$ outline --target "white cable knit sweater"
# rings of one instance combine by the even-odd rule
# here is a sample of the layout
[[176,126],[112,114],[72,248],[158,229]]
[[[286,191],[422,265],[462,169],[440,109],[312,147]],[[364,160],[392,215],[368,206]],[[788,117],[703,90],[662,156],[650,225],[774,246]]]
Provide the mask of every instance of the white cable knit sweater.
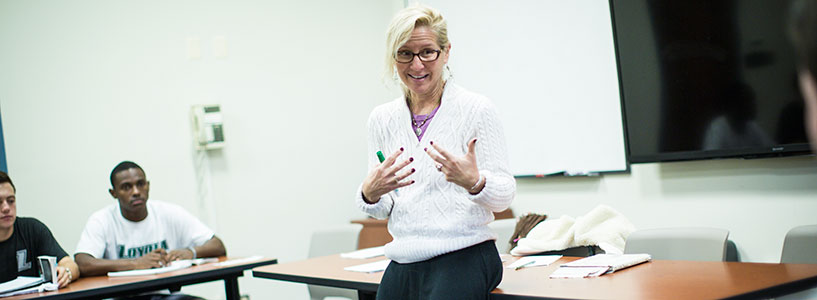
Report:
[[[417,182],[399,190],[400,197],[392,192],[381,197],[380,201],[374,204],[363,202],[360,186],[356,195],[356,204],[364,212],[376,218],[389,218],[388,228],[394,240],[386,245],[385,253],[388,258],[399,263],[409,263],[423,261],[439,255],[459,250],[497,237],[486,225],[494,219],[492,212],[498,212],[508,208],[515,195],[516,183],[509,171],[505,137],[495,106],[485,97],[469,91],[449,81],[445,86],[439,110],[430,122],[422,141],[418,141],[411,127],[410,112],[403,97],[376,107],[370,115],[368,122],[368,156],[370,169],[379,163],[374,153],[381,151],[387,156],[402,148],[406,149],[397,161],[413,157],[414,161],[401,172],[415,168],[417,172],[406,179]],[[444,175],[435,169],[435,163],[424,151],[431,141],[458,157],[467,153],[467,142],[477,137],[476,148],[477,167],[486,179],[485,188],[477,195],[470,195],[465,188],[446,181]]]

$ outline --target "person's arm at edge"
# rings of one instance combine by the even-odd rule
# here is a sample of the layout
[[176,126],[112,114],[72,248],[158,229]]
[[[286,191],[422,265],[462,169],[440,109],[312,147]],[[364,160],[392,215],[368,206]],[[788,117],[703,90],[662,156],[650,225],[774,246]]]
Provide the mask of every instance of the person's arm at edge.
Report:
[[[138,269],[145,269],[161,267],[165,262],[157,258],[168,255],[162,249],[156,249],[161,251],[155,251],[138,258],[124,259],[98,259],[87,253],[76,253],[74,257],[81,273],[86,276],[104,275],[110,272],[124,271]],[[163,252],[164,254],[158,253]]]
[[218,237],[214,235],[211,239],[207,240],[203,245],[180,249],[176,249],[169,252],[169,260],[193,259],[211,257],[226,256],[226,249],[222,241]]
[[75,281],[79,278],[81,273],[79,267],[69,254],[67,255],[58,262],[58,266],[63,268],[57,268],[58,274],[57,273],[59,287],[65,287],[71,282]]
[[222,241],[215,235],[201,246],[192,247],[196,250],[196,258],[213,257],[226,256],[226,249]]
[[32,218],[35,224],[32,230],[37,233],[30,234],[36,240],[37,248],[34,252],[38,253],[37,256],[42,255],[54,256],[59,259],[57,269],[56,267],[58,288],[64,287],[78,278],[80,273],[77,265],[70,256],[64,250],[59,244],[48,227],[40,221]]

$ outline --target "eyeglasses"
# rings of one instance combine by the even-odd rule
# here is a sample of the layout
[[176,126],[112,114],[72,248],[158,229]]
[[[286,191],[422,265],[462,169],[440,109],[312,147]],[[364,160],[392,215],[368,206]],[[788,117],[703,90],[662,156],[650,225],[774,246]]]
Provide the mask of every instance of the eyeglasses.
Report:
[[397,51],[395,55],[395,60],[399,63],[409,63],[413,61],[416,55],[422,62],[431,62],[437,60],[441,51],[441,50],[428,49],[424,49],[418,53],[414,53],[410,51],[406,50]]

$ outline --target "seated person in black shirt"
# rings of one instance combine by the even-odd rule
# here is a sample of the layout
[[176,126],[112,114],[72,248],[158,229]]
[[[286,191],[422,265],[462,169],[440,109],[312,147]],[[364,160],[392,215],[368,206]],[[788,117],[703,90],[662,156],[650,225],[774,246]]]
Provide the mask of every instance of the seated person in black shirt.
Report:
[[40,268],[37,256],[56,256],[58,262],[57,273],[59,286],[63,287],[79,277],[80,273],[78,266],[70,256],[59,245],[48,228],[36,218],[16,217],[16,190],[9,176],[4,172],[0,171],[0,283],[15,279],[19,276],[25,276],[38,277]]

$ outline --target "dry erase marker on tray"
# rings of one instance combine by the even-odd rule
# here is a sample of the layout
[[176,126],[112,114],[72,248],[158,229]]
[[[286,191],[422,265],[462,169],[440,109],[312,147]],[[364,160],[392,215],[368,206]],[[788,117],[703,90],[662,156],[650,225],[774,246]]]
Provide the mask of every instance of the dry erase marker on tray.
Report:
[[[377,153],[376,153],[378,158],[381,163],[385,161],[385,158],[382,152],[381,151],[377,151]],[[394,191],[396,196],[399,197],[400,195],[398,189],[395,189]]]

